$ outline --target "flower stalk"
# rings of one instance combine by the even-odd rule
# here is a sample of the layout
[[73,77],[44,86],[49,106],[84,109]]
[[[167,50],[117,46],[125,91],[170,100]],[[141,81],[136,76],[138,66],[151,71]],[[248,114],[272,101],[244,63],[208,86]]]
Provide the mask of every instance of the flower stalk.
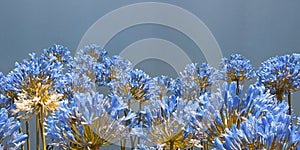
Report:
[[39,114],[36,114],[36,150],[39,150],[40,148],[40,140],[39,135],[40,137],[39,132],[39,122],[40,118],[39,120]]
[[[27,119],[25,122],[26,129],[26,133],[28,136],[29,137],[30,135],[29,126],[29,122]],[[30,138],[26,138],[28,139],[26,140],[27,142],[27,150],[30,150]],[[24,145],[21,146],[24,147]]]
[[40,114],[40,119],[39,123],[41,132],[41,136],[42,140],[43,150],[46,150],[46,145],[47,147],[46,143],[45,132],[44,123],[44,119],[45,121],[44,116],[46,114],[42,113],[44,112],[44,108],[42,106]]

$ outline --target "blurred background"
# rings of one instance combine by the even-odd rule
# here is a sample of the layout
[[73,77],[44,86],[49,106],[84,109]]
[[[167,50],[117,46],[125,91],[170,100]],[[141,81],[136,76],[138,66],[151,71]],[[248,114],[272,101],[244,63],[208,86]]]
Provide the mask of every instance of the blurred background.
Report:
[[[163,4],[167,4],[189,12],[191,16],[196,17],[203,22],[215,40],[222,53],[222,57],[228,57],[234,53],[240,53],[251,61],[256,70],[264,60],[277,55],[282,55],[296,53],[300,53],[300,15],[299,11],[300,1],[292,0],[288,2],[276,0],[268,0],[262,1],[258,0],[248,1],[227,0],[227,1],[216,0],[204,1],[195,0],[185,1],[178,0],[166,1],[150,1]],[[56,0],[46,1],[36,0],[28,1],[0,1],[0,49],[1,53],[0,58],[0,71],[6,74],[14,68],[15,62],[19,62],[28,57],[29,52],[41,53],[42,49],[47,48],[54,44],[66,45],[73,54],[81,47],[80,42],[92,25],[104,16],[121,8],[138,3],[149,2],[140,0],[115,0],[112,2],[108,0],[95,1],[67,0]],[[105,48],[110,55],[119,55],[123,50],[139,40],[148,39],[160,39],[171,42],[185,52],[192,62],[202,63],[208,61],[202,52],[206,50],[201,49],[195,40],[178,30],[165,25],[149,23],[135,25],[125,28],[110,38],[108,42],[100,46]],[[171,77],[177,77],[177,71],[166,61],[154,58],[147,58],[137,64],[135,67],[143,70],[153,77],[160,75],[167,75]],[[167,15],[173,17],[173,21],[179,25],[188,26],[191,22],[185,22],[184,18],[179,17],[175,14],[163,14],[165,12],[157,11],[154,7],[152,16],[158,18],[162,18]],[[111,24],[110,29],[120,28],[118,25],[131,19],[131,15],[123,17],[120,17],[116,20],[110,20]],[[159,44],[148,43],[143,50],[146,51],[160,50],[170,52],[167,47],[163,47]],[[292,95],[294,112],[300,116],[300,104],[299,99],[300,95],[299,92]],[[131,10],[132,16],[143,15],[143,10]],[[195,32],[202,29],[192,26],[191,30]],[[99,29],[105,34],[106,29]],[[101,32],[98,39],[101,40]],[[180,60],[180,58],[171,58],[176,59]]]

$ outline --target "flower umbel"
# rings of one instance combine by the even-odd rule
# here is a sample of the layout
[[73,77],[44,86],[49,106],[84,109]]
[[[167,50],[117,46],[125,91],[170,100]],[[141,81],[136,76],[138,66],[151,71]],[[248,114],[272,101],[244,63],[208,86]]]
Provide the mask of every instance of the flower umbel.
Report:
[[213,83],[214,81],[214,77],[213,77],[216,70],[208,64],[204,63],[200,66],[199,66],[196,64],[191,64],[186,66],[184,71],[180,73],[180,78],[182,89],[182,98],[186,100],[198,100],[200,96],[206,92],[208,92],[209,88]]
[[191,133],[187,131],[190,115],[191,110],[196,109],[197,105],[191,101],[184,101],[179,98],[173,95],[166,99],[160,100],[153,102],[153,109],[150,110],[150,107],[145,107],[143,118],[145,121],[143,122],[144,130],[136,130],[140,132],[138,133],[136,132],[140,137],[156,145],[161,145],[172,150],[179,148],[186,148],[191,146],[189,141],[192,137]]
[[278,100],[282,100],[282,96],[286,94],[288,94],[289,91],[292,92],[296,91],[300,89],[300,54],[291,54],[293,55],[289,55],[273,57],[269,59],[262,63],[262,65],[257,72],[258,79],[258,83],[263,85],[268,89],[269,89],[271,93],[275,95],[276,94]]
[[250,112],[247,118],[243,118],[245,121],[242,122],[238,128],[235,123],[231,128],[227,128],[225,133],[224,133],[221,141],[217,136],[214,141],[216,146],[221,149],[295,149],[300,143],[300,133],[298,125],[291,125],[291,116],[287,114],[288,106],[286,102],[281,102],[275,107],[271,110],[265,111],[261,116],[256,116]]
[[16,149],[22,145],[25,141],[27,137],[27,135],[19,132],[20,126],[21,126],[19,122],[13,117],[8,117],[8,113],[6,109],[5,108],[1,108],[0,111],[0,150],[1,148],[6,149]]
[[56,87],[65,83],[61,80],[63,76],[61,63],[54,61],[49,60],[45,60],[43,57],[39,58],[35,57],[35,54],[31,54],[31,58],[28,60],[26,60],[22,63],[16,63],[16,68],[12,72],[8,74],[8,83],[12,88],[8,90],[6,94],[10,99],[14,100],[14,104],[16,105],[16,109],[13,110],[14,113],[19,113],[20,117],[27,119],[31,118],[33,114],[37,114],[41,111],[46,115],[48,111],[50,112],[56,110],[58,105],[58,102],[63,95],[56,92]]
[[255,75],[254,69],[252,65],[248,59],[239,54],[232,54],[229,59],[227,58],[223,58],[221,64],[221,69],[224,71],[225,75],[225,79],[227,82],[238,81],[242,81],[240,82],[246,81],[253,78]]
[[117,138],[118,139],[125,136],[128,132],[128,126],[123,125],[126,120],[133,119],[134,115],[130,114],[126,116],[124,114],[125,107],[121,105],[117,102],[119,101],[117,97],[113,97],[110,99],[106,98],[102,95],[97,93],[75,93],[73,101],[67,102],[68,101],[61,102],[60,111],[55,112],[55,117],[49,117],[47,123],[47,137],[51,139],[59,139],[58,141],[54,141],[52,144],[63,148],[80,149],[96,149],[108,144]]

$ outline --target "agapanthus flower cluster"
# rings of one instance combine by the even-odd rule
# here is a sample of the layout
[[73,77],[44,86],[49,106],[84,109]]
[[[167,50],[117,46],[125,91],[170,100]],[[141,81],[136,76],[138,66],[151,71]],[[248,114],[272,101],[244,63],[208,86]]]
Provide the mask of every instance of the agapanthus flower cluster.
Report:
[[21,63],[16,63],[16,67],[13,71],[8,74],[7,80],[9,87],[6,92],[6,94],[10,99],[14,101],[15,106],[14,113],[19,113],[21,117],[29,118],[33,114],[41,112],[45,114],[52,111],[57,110],[58,106],[58,102],[63,96],[63,94],[56,91],[56,88],[65,84],[63,76],[62,64],[57,61],[53,61],[57,58],[53,57],[49,60],[44,57],[37,57],[34,53],[30,54],[30,59],[26,59]]
[[0,111],[0,149],[11,149],[13,150],[19,148],[25,141],[27,137],[27,135],[20,132],[19,130],[21,127],[21,125],[19,121],[18,121],[13,117],[9,117],[8,112],[5,108],[1,108]]
[[156,77],[152,78],[150,84],[149,88],[150,94],[150,100],[154,101],[166,99],[170,96],[173,95],[180,97],[182,94],[182,88],[180,84],[180,79],[177,79],[175,80],[166,76],[159,76],[161,77]]
[[110,82],[115,81],[121,81],[129,79],[130,73],[133,69],[133,67],[131,63],[129,61],[118,56],[114,56],[112,57],[105,57],[103,58],[103,62],[98,64],[96,67],[96,76],[97,82],[99,85],[100,86],[107,86]]
[[134,119],[135,115],[130,113],[126,115],[124,113],[126,107],[120,104],[118,97],[110,97],[112,98],[105,97],[101,94],[91,92],[93,93],[75,93],[73,101],[62,101],[59,106],[60,111],[56,111],[54,117],[49,117],[47,121],[47,137],[54,140],[52,144],[57,147],[63,148],[80,149],[96,149],[107,145],[114,140],[118,140],[127,136],[129,131],[129,127],[124,125],[125,121]]
[[221,138],[215,138],[214,142],[218,149],[296,149],[298,145],[299,147],[300,137],[299,125],[291,125],[291,116],[287,114],[288,110],[288,106],[286,102],[278,103],[273,109],[265,110],[264,113],[259,115],[250,113],[246,117],[242,118],[243,122],[238,126],[234,123],[231,128],[226,128],[226,131]]
[[190,64],[186,66],[184,71],[180,73],[180,77],[179,78],[181,82],[182,92],[182,98],[186,100],[195,100],[199,99],[200,95],[201,95],[209,91],[210,86],[212,85],[215,79],[214,80],[214,75],[216,71],[216,69],[215,69],[208,64],[207,63],[203,63],[200,67],[198,64]]
[[[61,63],[68,69],[71,69],[68,67],[71,67],[73,58],[72,57],[70,54],[70,51],[65,47],[64,46],[55,44],[51,47],[47,49],[44,49],[43,54],[42,52],[42,57],[46,58],[44,59],[46,60],[57,61]],[[55,59],[52,58],[54,57]]]
[[96,66],[100,63],[101,63],[104,58],[105,57],[107,52],[103,49],[96,45],[89,45],[81,49],[76,53],[74,57],[74,61],[72,64],[72,69],[71,73],[72,79],[72,90],[75,92],[87,92],[95,89],[97,85]]
[[202,124],[195,120],[199,120],[196,115],[194,121],[192,121],[193,128],[198,129],[199,133],[204,131],[203,135],[196,139],[206,140],[212,145],[217,137],[224,141],[223,133],[224,135],[227,131],[227,130],[235,126],[238,128],[240,128],[242,124],[249,115],[253,115],[257,118],[269,111],[273,110],[277,107],[277,103],[273,101],[273,98],[270,94],[266,93],[263,87],[259,87],[252,85],[249,88],[244,98],[242,98],[236,94],[236,83],[232,83],[228,85],[224,83],[223,87],[219,93],[212,94],[211,96],[202,96],[202,103],[206,101],[213,104],[208,105],[209,107],[202,106],[201,110],[208,113],[199,116],[204,118],[211,117],[215,117],[210,120],[201,118]]
[[283,101],[283,96],[286,95],[290,92],[294,92],[300,89],[300,54],[293,54],[291,55],[277,56],[269,59],[262,63],[262,65],[257,72],[258,80],[258,84],[260,84],[266,87],[272,94],[276,95],[277,99],[281,101],[282,99]]
[[9,100],[11,99],[7,98],[5,94],[8,88],[6,77],[7,76],[4,76],[0,71],[0,108],[7,108],[5,109],[9,110],[14,107],[12,105],[14,104]]
[[238,93],[241,85],[243,84],[243,82],[251,79],[255,77],[255,72],[253,67],[249,60],[239,54],[232,54],[229,59],[227,58],[223,58],[220,64],[221,70],[221,71],[224,75],[224,80],[228,82],[237,82],[238,87],[236,92]]
[[134,101],[143,103],[149,101],[149,97],[150,95],[149,90],[150,78],[145,72],[135,69],[137,70],[131,70],[129,73],[130,76],[126,76],[129,78],[124,78],[121,80],[117,81],[115,80],[110,82],[109,86],[112,90],[112,94],[117,96],[119,97],[123,97],[123,99],[127,102],[134,102]]
[[145,140],[153,144],[158,145],[171,150],[181,148],[187,148],[191,146],[189,142],[192,137],[192,135],[188,128],[189,124],[189,117],[190,119],[194,108],[195,110],[198,105],[196,102],[190,101],[185,101],[171,94],[171,96],[165,99],[157,101],[153,101],[151,106],[145,106],[143,114],[143,121],[144,119],[143,126],[145,128],[139,129],[134,129],[135,133]]

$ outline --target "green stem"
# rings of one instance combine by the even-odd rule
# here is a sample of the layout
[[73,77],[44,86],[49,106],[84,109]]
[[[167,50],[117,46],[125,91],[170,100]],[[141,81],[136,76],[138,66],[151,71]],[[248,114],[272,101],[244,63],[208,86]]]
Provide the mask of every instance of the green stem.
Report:
[[26,129],[26,134],[28,135],[27,142],[27,150],[30,150],[30,138],[29,125],[29,121],[27,120],[25,121]]
[[[122,140],[121,141],[121,145],[120,149],[123,150],[127,149],[126,148],[126,139]],[[130,100],[129,98],[127,103],[129,110],[130,108]],[[125,123],[126,127],[129,125],[129,121],[127,119]],[[125,112],[125,116],[126,116],[128,112],[126,110]],[[131,136],[130,138],[130,139],[132,143]]]
[[[21,145],[21,150],[25,150],[25,147],[24,144]],[[19,128],[19,132],[22,133],[22,127]],[[20,119],[17,119],[20,122]],[[29,138],[29,135],[27,134],[28,135],[28,138],[27,139]],[[28,140],[27,141],[28,141]]]
[[122,140],[124,141],[121,141],[121,150],[126,150],[126,139]]
[[41,116],[40,120],[41,119],[39,123],[40,123],[41,135],[43,147],[43,150],[46,150],[46,140],[45,136],[44,132],[45,134],[44,123],[44,115],[43,111],[44,113],[44,109],[42,106],[40,114]]
[[292,92],[288,91],[288,99],[289,111],[289,115],[293,114],[292,113],[292,108],[291,97],[291,93]]
[[206,140],[204,143],[204,150],[208,150],[208,145]]
[[237,80],[236,83],[237,83],[236,94],[238,97],[239,93],[239,80]]
[[174,150],[174,142],[172,140],[170,143],[170,150]]
[[41,115],[37,114],[36,115],[36,150],[39,150],[40,148],[39,134],[39,119],[40,117],[39,116]]
[[[139,101],[139,108],[140,112],[142,108],[142,103],[143,102]],[[141,114],[139,114],[139,123],[138,121],[139,125],[141,121]],[[138,139],[137,143],[140,144],[140,137],[138,137]]]

